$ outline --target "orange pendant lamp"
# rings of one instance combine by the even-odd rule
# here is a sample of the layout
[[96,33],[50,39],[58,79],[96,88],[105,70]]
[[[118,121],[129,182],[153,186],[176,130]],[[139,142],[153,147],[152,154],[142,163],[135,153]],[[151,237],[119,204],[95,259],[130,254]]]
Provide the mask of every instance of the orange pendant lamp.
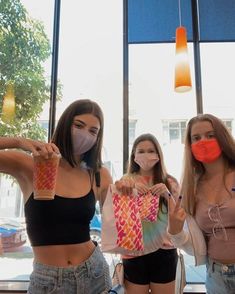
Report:
[[189,62],[188,57],[187,39],[187,35],[186,28],[182,26],[181,26],[176,29],[176,55],[175,76],[175,91],[178,92],[185,92],[191,90],[192,86],[191,79]]
[[15,100],[14,87],[13,83],[8,83],[6,87],[6,92],[3,98],[2,115],[2,120],[7,123],[13,121],[15,116]]
[[192,87],[191,79],[189,62],[188,58],[187,37],[187,35],[186,28],[181,25],[181,0],[178,0],[179,18],[180,25],[176,30],[176,54],[175,75],[175,91],[180,93],[189,91]]

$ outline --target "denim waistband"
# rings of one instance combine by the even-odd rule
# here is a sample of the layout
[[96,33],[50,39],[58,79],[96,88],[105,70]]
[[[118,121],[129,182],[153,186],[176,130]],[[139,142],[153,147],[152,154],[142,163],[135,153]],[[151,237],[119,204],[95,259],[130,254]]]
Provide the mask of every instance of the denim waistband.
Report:
[[219,271],[223,273],[227,273],[231,272],[235,273],[235,264],[226,264],[220,263],[209,258],[207,262],[208,264],[212,269],[212,271],[216,271],[215,270]]
[[100,250],[98,246],[96,246],[93,252],[89,258],[87,260],[76,266],[63,267],[59,267],[50,265],[43,264],[38,262],[34,262],[33,265],[33,269],[35,273],[40,273],[38,274],[46,275],[52,277],[56,277],[60,276],[67,277],[77,275],[85,271],[89,271],[92,265],[93,264],[97,262],[97,257],[101,254]]

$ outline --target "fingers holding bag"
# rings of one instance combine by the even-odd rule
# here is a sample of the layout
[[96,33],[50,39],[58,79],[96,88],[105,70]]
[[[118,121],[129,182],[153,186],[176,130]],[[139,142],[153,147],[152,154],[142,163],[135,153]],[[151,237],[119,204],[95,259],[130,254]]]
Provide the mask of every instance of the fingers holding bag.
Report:
[[125,179],[122,179],[118,181],[115,182],[116,189],[123,195],[131,195],[133,192],[134,187],[135,189],[135,183],[133,179],[129,178]]

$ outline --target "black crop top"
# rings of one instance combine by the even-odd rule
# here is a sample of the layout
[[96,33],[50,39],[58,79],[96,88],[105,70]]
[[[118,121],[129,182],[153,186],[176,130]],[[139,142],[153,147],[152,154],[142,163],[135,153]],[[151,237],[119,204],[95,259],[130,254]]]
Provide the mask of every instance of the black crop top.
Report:
[[85,242],[90,240],[90,222],[95,212],[95,196],[92,188],[89,193],[85,196],[77,198],[68,198],[55,195],[55,200],[34,200],[32,193],[25,205],[25,215],[27,232],[32,246],[58,245],[69,244],[76,244]]

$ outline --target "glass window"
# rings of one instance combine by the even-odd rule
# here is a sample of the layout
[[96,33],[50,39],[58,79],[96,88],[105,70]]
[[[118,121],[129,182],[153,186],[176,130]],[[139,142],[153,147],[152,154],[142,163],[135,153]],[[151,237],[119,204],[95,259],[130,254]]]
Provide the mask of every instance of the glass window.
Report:
[[79,98],[88,98],[96,101],[102,107],[104,114],[104,128],[103,160],[109,168],[114,179],[119,178],[122,174],[122,124],[123,120],[122,113],[122,3],[117,0],[111,2],[107,0],[95,1],[73,1],[61,1],[61,16],[60,39],[59,62],[59,70],[58,77],[63,86],[63,99],[57,103],[57,119],[67,105]]
[[232,122],[233,124],[233,119],[228,120],[230,119],[228,119],[224,120],[226,119],[222,119],[228,129],[232,132],[233,131]]
[[[183,149],[183,143],[187,120],[196,114],[196,108],[194,86],[192,91],[184,93],[175,93],[174,88],[175,52],[175,44],[141,44],[133,45],[129,45],[129,71],[130,80],[129,82],[130,116],[129,120],[136,119],[136,137],[142,133],[153,133],[159,141],[162,147],[168,172],[179,179],[181,174],[181,170]],[[191,44],[189,44],[189,56],[192,82],[194,80],[193,52]]]
[[[7,0],[0,3],[0,24],[1,22],[0,31],[1,36],[0,45],[1,60],[0,94],[2,102],[6,92],[6,85],[11,81],[16,99],[16,108],[15,121],[7,120],[4,116],[3,105],[0,106],[1,119],[0,135],[23,136],[45,140],[47,139],[47,125],[49,114],[49,110],[48,105],[44,103],[49,100],[50,96],[51,46],[52,43],[54,0],[50,0],[32,1],[28,0],[14,1]],[[0,280],[27,280],[32,270],[33,257],[31,248],[26,235],[24,215],[24,205],[21,191],[14,179],[6,175],[0,174],[0,223],[1,245],[3,249],[2,255],[0,255]],[[38,120],[42,110],[45,112],[45,121],[40,123]]]
[[[62,98],[56,104],[56,121],[65,108],[73,101],[80,98],[87,98],[97,101],[103,110],[105,122],[103,156],[104,164],[109,168],[114,180],[120,178],[122,174],[122,124],[123,120],[122,113],[122,3],[117,0],[111,2],[107,0],[97,2],[91,1],[61,1],[61,10],[59,65],[58,80]],[[12,235],[3,236],[4,253],[0,258],[0,280],[27,280],[32,270],[33,257],[31,247],[25,234],[24,209],[23,199],[18,185],[10,177],[0,176],[0,214],[4,224],[0,228],[12,230]],[[53,23],[54,1],[37,1],[23,0],[22,4],[28,13],[28,17],[40,22],[48,42],[49,56],[40,63],[44,78],[49,82],[51,63],[51,47]],[[40,130],[40,139],[47,140],[49,112],[49,102],[48,102],[50,85],[48,84],[47,92],[42,98],[42,105],[37,105],[38,95],[34,96],[35,102],[30,101],[32,107],[38,106],[35,126],[36,130]],[[25,127],[25,136],[29,136],[27,130],[32,130],[32,125],[28,123]],[[11,242],[15,242],[14,247],[5,248]],[[135,125],[134,121],[131,130],[134,137]],[[111,266],[112,261],[110,257],[106,257]],[[39,138],[38,133],[34,133],[34,138]],[[38,89],[39,93],[44,89]],[[8,4],[12,1],[6,0]],[[98,237],[99,233],[93,235]]]
[[184,144],[185,135],[186,127],[186,120],[176,120],[178,121],[172,120],[164,120],[162,121],[163,129],[164,142],[172,143],[174,140],[178,140],[180,143]]
[[[228,43],[204,43],[200,45],[201,53],[201,60],[203,101],[203,105],[204,113],[210,113],[215,115],[222,119],[231,130],[234,136],[235,135],[234,126],[233,127],[235,116],[234,110],[235,108],[235,98],[234,100],[235,90],[234,78],[235,68],[235,62],[234,58],[235,42],[230,42]],[[216,57],[220,56],[220,58]]]
[[135,133],[136,135],[136,126],[137,120],[133,119],[130,119],[129,122],[129,140],[130,144],[133,144],[134,141],[136,136]]

